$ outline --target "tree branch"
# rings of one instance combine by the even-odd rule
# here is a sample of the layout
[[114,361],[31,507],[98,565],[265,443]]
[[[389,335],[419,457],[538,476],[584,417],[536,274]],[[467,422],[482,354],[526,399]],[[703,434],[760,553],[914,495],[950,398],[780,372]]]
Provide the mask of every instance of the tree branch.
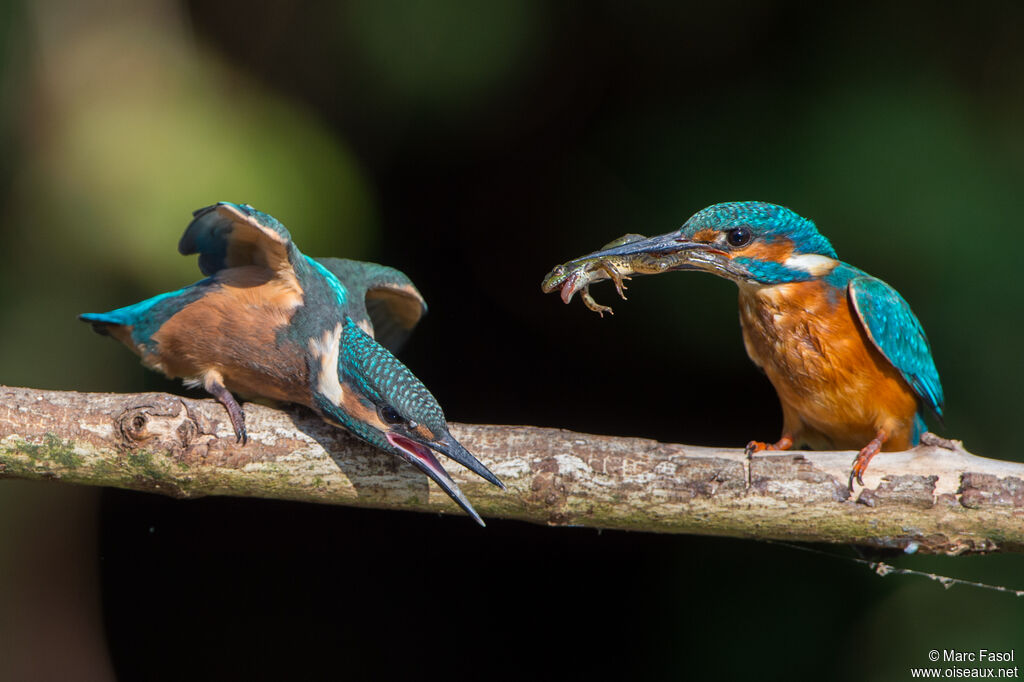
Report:
[[[933,553],[1024,551],[1024,464],[987,459],[967,453],[959,443],[933,438],[913,451],[877,455],[865,477],[867,487],[849,496],[845,485],[854,453],[814,452],[759,454],[749,464],[742,451],[661,443],[647,439],[598,436],[536,427],[453,424],[452,433],[509,486],[504,493],[450,462],[447,467],[481,515],[551,524],[818,542],[850,543]],[[448,497],[409,464],[371,448],[302,408],[274,409],[250,403],[245,405],[249,444],[236,444],[225,410],[217,402],[160,394],[112,394],[61,392],[0,387],[0,476],[111,486],[185,497],[224,495],[274,498],[370,507],[461,513]]]

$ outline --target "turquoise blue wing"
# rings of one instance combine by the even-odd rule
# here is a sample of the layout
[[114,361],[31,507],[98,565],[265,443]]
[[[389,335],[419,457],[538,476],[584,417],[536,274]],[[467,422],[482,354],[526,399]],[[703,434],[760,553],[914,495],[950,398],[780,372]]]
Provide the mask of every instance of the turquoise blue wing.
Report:
[[944,404],[944,396],[937,369],[931,354],[930,347],[922,326],[902,296],[885,282],[871,276],[864,275],[853,278],[848,285],[849,297],[869,337],[875,346],[900,373],[917,394],[923,403],[941,417]]
[[199,254],[199,267],[204,275],[212,275],[222,269],[250,265],[265,266],[278,273],[292,270],[299,254],[287,229],[273,217],[244,204],[222,202],[196,210],[191,221],[179,243],[179,252],[184,255]]
[[134,343],[152,344],[152,335],[169,319],[186,306],[200,299],[207,294],[213,281],[208,278],[177,291],[164,293],[138,303],[104,313],[84,313],[79,316],[80,320],[91,323],[95,332],[105,335],[110,335],[112,326],[128,328]]
[[349,292],[347,314],[358,324],[368,325],[375,340],[393,352],[397,352],[427,310],[425,300],[410,279],[403,273],[393,268],[373,263],[334,258],[319,258],[314,259],[336,276]]

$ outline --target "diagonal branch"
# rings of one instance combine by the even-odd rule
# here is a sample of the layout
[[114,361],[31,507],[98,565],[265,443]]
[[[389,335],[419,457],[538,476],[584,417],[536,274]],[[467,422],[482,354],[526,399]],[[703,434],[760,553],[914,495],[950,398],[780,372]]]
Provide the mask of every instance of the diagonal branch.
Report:
[[[854,452],[806,452],[755,456],[749,464],[741,450],[667,444],[645,439],[598,436],[537,427],[454,424],[452,433],[509,485],[504,493],[449,462],[450,472],[482,515],[551,524],[818,542],[850,543],[933,553],[1024,551],[1024,464],[981,458],[936,437],[913,451],[877,455],[865,476],[866,488],[848,496],[846,482]],[[99,394],[0,387],[0,476],[63,481],[135,489],[182,497],[225,495],[274,498],[384,508],[460,513],[446,495],[409,465],[364,444],[300,407],[278,410],[250,403],[244,405],[250,442],[244,446],[236,443],[224,409],[218,403],[163,394]]]

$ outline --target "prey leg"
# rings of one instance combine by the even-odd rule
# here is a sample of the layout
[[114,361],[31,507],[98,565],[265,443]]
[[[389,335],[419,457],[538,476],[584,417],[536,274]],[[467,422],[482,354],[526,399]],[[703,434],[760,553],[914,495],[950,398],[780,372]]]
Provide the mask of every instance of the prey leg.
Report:
[[855,480],[860,486],[864,485],[862,478],[863,474],[866,470],[870,461],[881,449],[883,444],[887,439],[887,435],[884,430],[879,430],[874,438],[865,446],[860,451],[854,461],[850,476],[848,486],[852,492]]
[[614,314],[613,309],[610,307],[597,303],[590,293],[588,284],[583,287],[581,291],[581,298],[588,309],[598,313],[602,318],[604,313]]
[[206,373],[204,380],[204,389],[225,407],[232,425],[238,443],[245,445],[247,441],[247,434],[244,421],[244,411],[223,383],[223,379],[219,372],[210,371]]
[[628,300],[623,291],[627,288],[623,282],[632,278],[620,274],[617,269],[606,261],[601,261],[599,266],[601,270],[603,270],[613,282],[619,295],[624,300]]

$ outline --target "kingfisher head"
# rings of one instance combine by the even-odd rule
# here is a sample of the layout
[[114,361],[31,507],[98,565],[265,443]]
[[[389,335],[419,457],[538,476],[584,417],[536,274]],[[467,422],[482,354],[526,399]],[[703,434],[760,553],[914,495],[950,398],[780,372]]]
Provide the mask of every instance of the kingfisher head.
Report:
[[828,274],[838,264],[836,253],[828,240],[818,232],[813,222],[784,207],[764,202],[747,201],[715,204],[694,214],[677,231],[591,254],[588,258],[671,253],[685,256],[674,269],[696,269],[705,270],[741,283],[770,284],[808,280]]
[[325,418],[342,426],[370,444],[401,457],[418,468],[434,481],[458,504],[479,523],[484,523],[435,456],[436,452],[451,458],[500,488],[505,489],[500,480],[460,444],[450,433],[441,407],[419,379],[400,360],[348,319],[310,341],[312,382],[314,404]]

